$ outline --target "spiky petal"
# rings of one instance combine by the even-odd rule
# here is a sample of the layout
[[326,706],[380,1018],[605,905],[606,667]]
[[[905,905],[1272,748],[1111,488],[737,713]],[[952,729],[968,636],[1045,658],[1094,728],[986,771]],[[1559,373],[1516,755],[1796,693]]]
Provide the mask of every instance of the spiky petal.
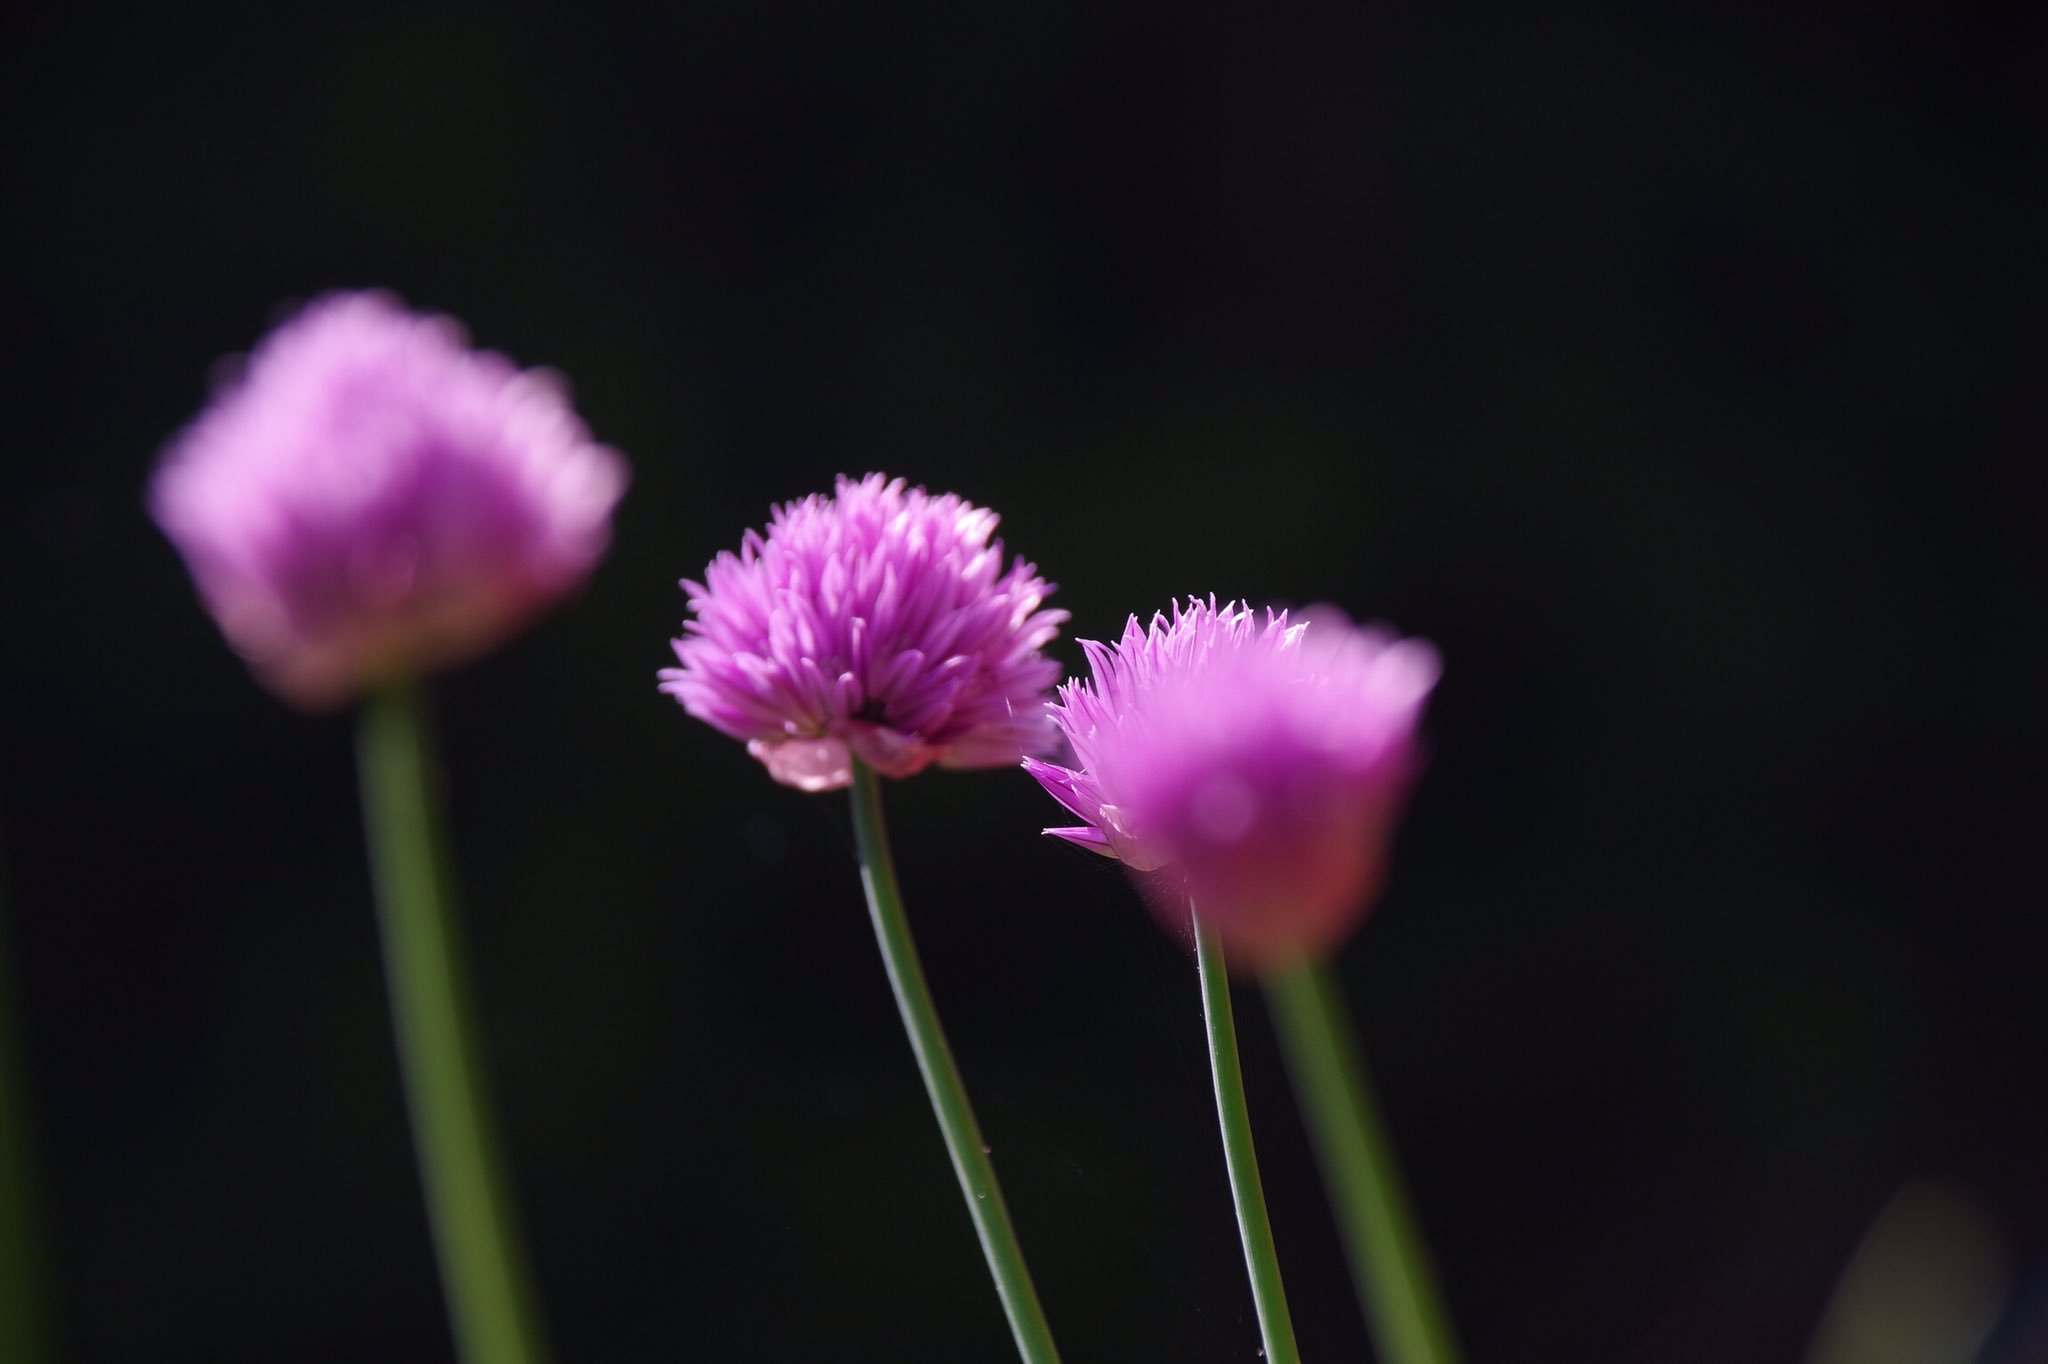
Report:
[[673,646],[680,666],[661,670],[661,684],[689,713],[747,745],[777,781],[812,792],[849,784],[855,755],[885,775],[902,778],[933,764],[969,768],[1005,766],[1050,747],[1056,737],[1045,699],[1059,666],[1042,653],[1067,613],[1042,607],[1052,588],[1021,558],[1004,569],[1002,543],[992,538],[999,517],[952,494],[933,495],[877,473],[856,481],[841,476],[832,497],[816,495],[776,508],[766,532],[747,531],[738,553],[722,552],[700,581],[684,580],[691,615]]
[[1381,886],[1392,829],[1419,765],[1414,731],[1439,671],[1438,656],[1428,644],[1353,625],[1332,612],[1292,625],[1284,613],[1258,618],[1240,602],[1221,606],[1195,598],[1142,626],[1134,615],[1115,645],[1083,641],[1091,676],[1062,685],[1053,713],[1073,752],[1072,767],[1027,760],[1025,767],[1057,801],[1087,823],[1045,831],[1147,872],[1147,900],[1169,921],[1184,918],[1189,896],[1217,929],[1231,958],[1254,972],[1330,948],[1353,926]]

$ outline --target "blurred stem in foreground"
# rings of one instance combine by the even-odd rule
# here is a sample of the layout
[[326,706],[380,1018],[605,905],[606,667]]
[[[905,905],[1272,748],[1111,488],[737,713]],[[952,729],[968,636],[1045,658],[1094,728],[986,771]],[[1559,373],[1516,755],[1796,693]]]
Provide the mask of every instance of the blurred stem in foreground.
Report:
[[1237,1045],[1226,964],[1220,942],[1193,906],[1189,909],[1194,932],[1211,1067],[1226,1164],[1263,1343],[1263,1355],[1270,1364],[1299,1364],[1300,1356],[1290,1316],[1256,1158]]
[[37,1163],[29,1131],[30,1117],[18,1006],[14,996],[13,964],[8,931],[4,857],[0,857],[0,1360],[36,1364],[53,1357],[46,1301],[41,1231],[41,1202]]
[[852,813],[862,880],[876,936],[904,1026],[1021,1358],[1029,1364],[1056,1364],[1059,1358],[962,1079],[949,1047],[912,938],[888,842],[880,802],[879,778],[873,769],[856,758],[851,793]]
[[375,882],[391,1011],[425,1197],[458,1355],[469,1364],[541,1364],[546,1359],[496,1147],[468,995],[465,964],[443,844],[441,806],[429,759],[423,702],[415,685],[399,682],[371,696],[361,716],[358,749],[365,823]]
[[1378,1349],[1386,1364],[1457,1364],[1458,1353],[1425,1250],[1414,1225],[1390,1142],[1386,1138],[1348,1014],[1326,965],[1313,960],[1272,975],[1265,984],[1276,1031],[1342,1235],[1354,1280]]
[[[1995,1220],[1978,1197],[1956,1184],[1914,1181],[1897,1192],[1874,1221],[1842,1272],[1808,1352],[1804,1364],[1967,1364],[1979,1358],[2011,1287],[2011,1266]],[[2040,1358],[2019,1348],[2010,1357]]]

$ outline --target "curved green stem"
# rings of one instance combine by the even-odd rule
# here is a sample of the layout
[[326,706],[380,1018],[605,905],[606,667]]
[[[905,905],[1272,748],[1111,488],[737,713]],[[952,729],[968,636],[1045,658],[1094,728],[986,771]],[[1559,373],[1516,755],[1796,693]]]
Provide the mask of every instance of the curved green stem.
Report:
[[364,814],[375,884],[392,1016],[427,1208],[459,1357],[468,1364],[539,1364],[546,1359],[490,1121],[487,1094],[468,998],[465,964],[442,841],[440,804],[429,764],[422,702],[414,686],[400,682],[369,698],[362,716],[357,744]]
[[1195,908],[1191,908],[1209,1051],[1224,1152],[1266,1358],[1272,1364],[1299,1364],[1300,1356],[1291,1321],[1257,1163],[1236,1040],[1223,947]]
[[1321,1170],[1337,1214],[1354,1280],[1376,1342],[1388,1364],[1457,1364],[1459,1356],[1401,1181],[1342,999],[1325,966],[1311,961],[1268,979],[1267,993],[1278,1036]]
[[969,1212],[1022,1359],[1031,1364],[1057,1364],[1058,1354],[1036,1293],[962,1079],[947,1042],[912,939],[882,817],[878,778],[873,770],[856,759],[851,793],[853,819],[863,884],[875,932],[897,1005]]

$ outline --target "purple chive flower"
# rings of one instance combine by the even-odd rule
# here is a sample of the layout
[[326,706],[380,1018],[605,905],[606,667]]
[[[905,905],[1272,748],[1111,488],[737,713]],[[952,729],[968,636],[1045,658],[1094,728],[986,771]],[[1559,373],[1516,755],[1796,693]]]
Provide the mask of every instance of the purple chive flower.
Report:
[[1189,899],[1216,930],[1230,960],[1255,972],[1332,948],[1358,919],[1382,883],[1390,834],[1420,763],[1414,731],[1441,666],[1433,647],[1328,615],[1291,625],[1283,612],[1258,620],[1247,606],[1209,599],[1155,615],[1148,629],[1133,616],[1115,645],[1083,641],[1092,677],[1063,684],[1053,714],[1072,747],[1073,767],[1027,759],[1024,765],[1055,799],[1087,823],[1045,832],[1124,862],[1141,877],[1156,912],[1171,923],[1184,922]]
[[462,661],[507,637],[585,578],[608,545],[611,512],[628,481],[618,454],[592,442],[557,378],[469,348],[453,320],[412,314],[385,293],[337,293],[316,300],[265,338],[241,373],[172,444],[150,490],[151,512],[186,560],[208,608],[263,682],[305,709],[330,708],[381,682]]
[[886,776],[907,777],[933,763],[960,768],[1008,766],[1057,742],[1045,697],[1060,668],[1041,652],[1068,613],[1041,607],[1052,588],[1021,558],[1004,571],[1002,543],[990,538],[1000,518],[951,494],[936,496],[871,473],[857,482],[841,476],[834,497],[812,496],[776,509],[765,534],[747,531],[738,554],[723,552],[708,566],[703,582],[683,581],[692,617],[673,644],[680,666],[660,671],[661,687],[694,716],[737,739],[782,783],[814,792],[849,785],[855,756]]

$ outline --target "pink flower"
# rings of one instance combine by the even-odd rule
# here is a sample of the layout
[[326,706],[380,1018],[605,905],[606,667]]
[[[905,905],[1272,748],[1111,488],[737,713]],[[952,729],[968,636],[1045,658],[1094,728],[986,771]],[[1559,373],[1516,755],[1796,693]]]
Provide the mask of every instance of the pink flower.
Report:
[[150,510],[186,560],[208,609],[262,681],[290,702],[311,710],[334,706],[383,681],[454,664],[496,645],[583,581],[608,546],[611,513],[628,480],[623,459],[591,441],[556,379],[470,348],[454,321],[408,313],[388,294],[342,293],[319,298],[263,340],[243,370],[172,444],[150,488]]
[[1024,765],[1052,796],[1087,823],[1045,832],[1119,860],[1146,877],[1147,899],[1168,922],[1184,922],[1189,900],[1216,929],[1230,959],[1255,973],[1334,947],[1362,915],[1382,884],[1392,831],[1419,765],[1414,732],[1440,666],[1431,646],[1323,615],[1298,625],[1270,612],[1262,622],[1242,603],[1218,607],[1212,598],[1156,615],[1146,629],[1133,616],[1115,646],[1083,641],[1092,677],[1061,686],[1054,714],[1074,753],[1071,767],[1029,759]]
[[684,581],[692,616],[674,647],[680,666],[661,671],[661,687],[698,718],[747,745],[777,781],[814,792],[848,785],[855,755],[884,775],[906,777],[934,763],[963,768],[1006,766],[1050,747],[1056,738],[1045,699],[1059,666],[1041,653],[1067,614],[1041,607],[1052,588],[1021,558],[1004,571],[1002,543],[991,538],[999,517],[950,494],[935,496],[872,473],[858,482],[841,477],[833,497],[812,496],[776,509],[766,533],[746,532],[739,553],[723,552],[707,567],[703,582]]

